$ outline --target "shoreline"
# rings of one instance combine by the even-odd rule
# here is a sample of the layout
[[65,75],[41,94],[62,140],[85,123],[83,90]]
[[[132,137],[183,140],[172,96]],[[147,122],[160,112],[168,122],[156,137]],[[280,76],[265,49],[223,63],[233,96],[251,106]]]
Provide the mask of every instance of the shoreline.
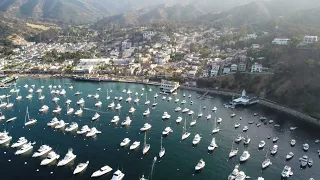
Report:
[[[295,110],[284,106],[266,99],[259,98],[259,104],[264,106],[270,108],[280,111],[293,116],[307,121],[318,126],[320,126],[320,121],[317,119],[310,116],[306,114]],[[239,96],[240,98],[241,94],[239,93],[232,92],[217,90],[206,89],[195,87],[185,86],[181,85],[180,88],[183,89],[189,90],[206,93],[219,95],[230,96]],[[160,86],[160,82],[153,82],[151,81],[147,82],[125,79],[103,79],[100,81],[86,81],[89,82],[112,82],[129,83],[142,84],[147,85]],[[69,78],[73,80],[73,75],[63,75],[59,74],[57,75],[35,74],[14,74],[17,75],[23,78],[39,78],[37,79],[46,78]]]

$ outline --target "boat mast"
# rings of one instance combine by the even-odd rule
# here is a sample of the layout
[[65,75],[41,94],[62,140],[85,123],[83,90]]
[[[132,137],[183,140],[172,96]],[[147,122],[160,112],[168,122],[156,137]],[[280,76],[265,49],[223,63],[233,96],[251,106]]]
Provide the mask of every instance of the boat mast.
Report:
[[184,135],[186,131],[186,119],[185,117],[184,127],[183,128],[182,135]]
[[146,145],[146,133],[145,131],[144,142],[144,148]]
[[161,136],[161,144],[160,151],[162,148],[162,140],[163,136]]

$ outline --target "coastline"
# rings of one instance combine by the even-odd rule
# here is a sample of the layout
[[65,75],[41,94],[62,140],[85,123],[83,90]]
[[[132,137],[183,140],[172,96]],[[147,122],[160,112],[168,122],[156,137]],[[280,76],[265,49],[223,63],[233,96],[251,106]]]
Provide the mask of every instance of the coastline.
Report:
[[[263,106],[271,108],[299,118],[307,121],[318,126],[320,126],[320,121],[317,119],[310,116],[306,114],[287,107],[285,107],[285,106],[269,100],[261,98],[259,98],[259,104],[263,105]],[[229,96],[239,96],[240,98],[241,94],[240,93],[230,92],[221,90],[217,90],[207,89],[195,87],[185,86],[181,85],[180,88],[183,89],[195,91],[205,93],[220,95]],[[143,84],[147,85],[160,86],[160,82],[156,82],[148,81],[149,82],[142,81],[138,81],[134,79],[107,79],[105,78],[97,82],[113,82],[128,83]],[[73,75],[64,75],[58,74],[54,75],[42,74],[14,74],[17,75],[23,78],[69,78],[73,79]]]

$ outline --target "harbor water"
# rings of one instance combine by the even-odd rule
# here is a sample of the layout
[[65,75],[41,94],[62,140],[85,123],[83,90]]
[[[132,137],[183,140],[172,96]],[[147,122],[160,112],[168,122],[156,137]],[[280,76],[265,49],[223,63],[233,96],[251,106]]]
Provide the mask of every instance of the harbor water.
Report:
[[[58,153],[62,159],[70,147],[77,157],[71,164],[61,167],[55,165],[47,166],[40,166],[41,158],[32,158],[32,153],[17,156],[13,154],[17,151],[9,146],[0,146],[1,180],[22,179],[44,179],[48,180],[61,179],[89,179],[92,173],[103,166],[108,165],[113,168],[112,172],[101,177],[105,179],[111,179],[112,173],[119,168],[125,175],[124,179],[139,179],[143,174],[148,177],[153,169],[152,175],[149,179],[156,180],[179,179],[190,180],[194,179],[203,180],[211,179],[218,180],[227,179],[229,174],[233,171],[235,165],[239,163],[239,158],[244,150],[248,150],[251,155],[250,159],[240,165],[240,169],[253,179],[263,177],[267,180],[281,179],[281,172],[286,164],[292,168],[294,174],[288,179],[297,180],[320,179],[320,173],[317,168],[320,163],[318,152],[320,144],[315,144],[315,140],[320,138],[320,134],[317,128],[298,119],[259,105],[254,105],[246,107],[240,106],[235,109],[228,109],[223,106],[225,102],[230,101],[230,97],[216,96],[202,100],[197,99],[197,91],[179,90],[177,95],[171,95],[172,101],[162,100],[159,87],[147,85],[108,82],[81,82],[68,79],[54,79],[50,78],[36,79],[21,78],[17,82],[17,86],[20,90],[20,94],[23,98],[18,102],[15,93],[8,100],[15,103],[12,109],[1,109],[6,118],[17,117],[15,121],[8,123],[4,120],[0,121],[0,131],[7,130],[12,138],[10,145],[24,135],[29,141],[35,142],[33,153],[42,145],[46,144],[52,147],[54,151]],[[95,127],[101,132],[95,139],[51,128],[46,125],[54,116],[69,123],[76,121],[79,125],[79,129],[84,125]],[[51,112],[58,106],[52,100],[53,96],[50,92],[49,85],[60,85],[67,91],[65,96],[59,96],[60,100],[58,104],[62,109],[61,115],[56,115]],[[76,103],[81,97],[85,100],[83,115],[79,117],[74,115],[66,115],[67,106],[64,102],[68,99],[72,100],[71,106],[76,110],[80,108]],[[233,146],[239,148],[238,155],[230,159],[228,157],[232,144],[238,134],[252,139],[247,147],[242,142]],[[271,149],[274,144],[279,145],[278,152],[275,156],[268,155],[273,165],[262,171],[261,164],[265,160],[266,150]],[[146,122],[153,126],[147,133],[147,143],[152,146],[146,155],[142,154],[144,135],[140,130]],[[167,152],[162,159],[158,158],[162,131],[167,127],[171,127],[174,131],[168,136],[163,138],[163,146]],[[186,140],[181,141],[183,123],[177,125],[175,121],[179,115],[187,120],[187,130],[192,134]],[[193,117],[197,119],[196,125],[192,127],[189,126],[192,116],[173,111],[177,106],[186,107],[194,111]],[[125,138],[131,138],[131,144],[135,141],[140,141],[141,145],[135,151],[130,151],[128,147],[120,148],[120,142]],[[299,160],[304,154],[313,159],[314,163],[312,167],[300,168]],[[107,108],[116,96],[123,96],[120,111]],[[77,175],[72,175],[77,163],[90,161],[88,168],[83,172]],[[25,116],[27,105],[29,110],[30,118],[34,118],[39,121],[32,126],[24,127]],[[221,130],[216,134],[211,134],[214,124],[214,117],[223,119],[219,126]],[[96,99],[87,98],[87,94],[100,94],[99,100],[103,103],[101,108],[95,107]],[[24,84],[35,85],[33,96],[31,100],[26,99],[29,89],[23,88]],[[200,159],[206,161],[206,166],[201,172],[195,173],[194,169]],[[218,147],[212,152],[208,152],[208,146],[214,136]],[[267,123],[257,127],[255,123],[261,123],[259,116],[265,116],[267,122],[271,119],[275,121],[271,124]],[[119,124],[128,116],[132,119],[131,126],[123,127]],[[192,140],[197,133],[203,137],[197,146],[192,146]],[[125,102],[128,93],[122,93],[123,89],[131,89],[132,103]],[[42,86],[44,86],[42,94],[46,96],[43,101],[38,100],[39,95],[35,91]],[[120,116],[120,123],[116,125],[110,122],[115,115]],[[49,105],[49,111],[43,114],[38,111],[44,105]],[[156,100],[158,104],[155,108],[151,107],[156,92],[160,95]],[[258,145],[261,140],[267,141],[264,149],[259,150]],[[172,116],[169,120],[162,120],[162,116],[165,111]],[[96,121],[90,120],[97,111],[102,116]],[[134,104],[135,92],[139,92],[140,103]],[[286,155],[290,152],[294,152],[294,156],[290,161],[286,161]],[[303,151],[302,146],[305,142],[311,146],[307,152]],[[151,115],[144,117],[143,112],[150,106]],[[110,100],[106,100],[107,89],[112,90]],[[132,115],[127,112],[132,106],[137,109]],[[297,143],[294,147],[289,146],[291,139],[295,139]],[[146,100],[145,93],[151,102],[149,106],[143,104]],[[9,89],[1,89],[0,94],[9,94]],[[213,116],[208,122],[205,118],[209,112]],[[202,118],[197,118],[200,107],[203,114]],[[280,137],[276,143],[272,143],[272,137]],[[238,129],[233,128],[236,122],[242,124]],[[241,131],[245,125],[249,127],[247,132]],[[299,127],[293,131],[288,129],[293,126]],[[78,96],[73,95],[78,91],[83,92]],[[214,106],[218,109],[215,113],[211,110]],[[237,115],[233,118],[229,117],[233,112]],[[185,105],[181,104],[182,99],[187,101]],[[174,102],[176,98],[180,99],[179,103]],[[158,159],[153,163],[155,155]],[[68,89],[71,84],[74,89]],[[247,123],[254,120],[253,124]],[[202,109],[204,105],[208,109]],[[280,127],[274,127],[277,123]],[[193,105],[189,104],[192,99]],[[101,91],[96,90],[101,87]],[[140,96],[142,92],[145,96]],[[185,92],[186,97],[182,97]],[[257,112],[258,116],[253,116]],[[266,138],[271,135],[271,139]],[[188,98],[189,93],[192,97]]]

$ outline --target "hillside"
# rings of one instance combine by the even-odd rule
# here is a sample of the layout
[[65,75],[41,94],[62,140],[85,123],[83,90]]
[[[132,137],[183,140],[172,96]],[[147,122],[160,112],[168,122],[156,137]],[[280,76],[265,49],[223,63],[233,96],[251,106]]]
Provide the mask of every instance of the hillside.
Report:
[[248,74],[236,73],[238,74],[223,77],[204,79],[199,80],[197,83],[199,87],[209,87],[213,88],[218,87],[221,89],[240,92],[244,89],[246,89],[248,93],[258,95],[292,108],[299,111],[304,112],[312,116],[319,118],[320,104],[318,100],[320,97],[320,91],[319,93],[320,86],[318,82],[320,78],[320,62],[318,59],[319,55],[319,50],[288,50],[282,49],[279,54],[279,49],[272,49],[269,54],[277,54],[274,52],[278,52],[278,59],[275,60],[272,56],[270,63],[277,65],[274,75],[254,74]]
[[159,5],[154,8],[146,8],[133,11],[109,17],[104,18],[96,23],[94,26],[97,28],[102,28],[110,24],[117,24],[121,26],[141,25],[150,23],[155,22],[178,21],[184,21],[191,20],[197,17],[206,14],[202,10],[193,5],[185,5],[178,4],[171,6]]

